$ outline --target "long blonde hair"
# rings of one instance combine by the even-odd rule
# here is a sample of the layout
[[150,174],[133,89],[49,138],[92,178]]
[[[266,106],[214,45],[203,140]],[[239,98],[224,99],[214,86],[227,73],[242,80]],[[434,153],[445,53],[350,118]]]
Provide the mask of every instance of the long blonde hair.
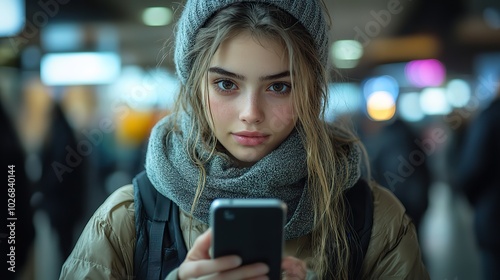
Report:
[[332,136],[332,130],[323,122],[327,100],[328,73],[318,56],[312,37],[298,21],[288,14],[272,6],[253,3],[238,3],[225,8],[212,17],[199,31],[190,56],[195,57],[191,72],[185,84],[181,86],[178,98],[173,111],[173,124],[177,123],[180,111],[190,113],[193,128],[188,138],[191,139],[187,146],[191,159],[199,168],[199,181],[192,209],[194,209],[205,185],[206,173],[204,166],[207,159],[196,153],[195,146],[199,143],[203,144],[211,154],[218,153],[217,142],[210,125],[211,119],[203,89],[211,60],[221,43],[225,40],[243,31],[249,32],[256,38],[267,38],[279,41],[287,51],[292,79],[292,98],[295,111],[298,117],[297,128],[303,140],[307,154],[308,188],[314,210],[314,226],[309,245],[312,249],[312,260],[308,264],[321,278],[347,279],[349,251],[346,233],[346,215],[343,197],[343,193],[349,177],[349,172],[338,172],[348,166],[348,148],[356,139],[347,133]]

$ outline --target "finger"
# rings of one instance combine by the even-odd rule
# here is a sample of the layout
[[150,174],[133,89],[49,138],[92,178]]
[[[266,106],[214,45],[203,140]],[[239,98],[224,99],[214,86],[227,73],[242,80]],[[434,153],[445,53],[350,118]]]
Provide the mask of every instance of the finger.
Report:
[[247,280],[269,280],[269,278],[266,274],[266,276],[262,276],[254,277],[246,279]]
[[299,259],[292,257],[288,256],[288,257],[283,258],[281,267],[283,271],[283,279],[289,280],[296,279],[306,279],[307,273],[307,266],[305,262]]
[[205,259],[193,261],[187,261],[183,262],[179,268],[178,274],[180,279],[184,279],[195,278],[234,269],[240,266],[242,262],[241,258],[232,254],[231,256],[226,256],[215,259]]
[[256,264],[245,265],[237,268],[212,275],[209,279],[225,280],[244,279],[269,279],[266,274],[269,273],[269,268],[266,264],[262,263],[254,263]]
[[266,274],[266,276],[262,276],[254,277],[246,279],[247,280],[269,280],[269,278]]
[[210,259],[209,251],[211,244],[212,232],[210,228],[209,229],[199,236],[195,241],[192,248],[189,251],[186,257],[186,259],[191,260],[195,260]]

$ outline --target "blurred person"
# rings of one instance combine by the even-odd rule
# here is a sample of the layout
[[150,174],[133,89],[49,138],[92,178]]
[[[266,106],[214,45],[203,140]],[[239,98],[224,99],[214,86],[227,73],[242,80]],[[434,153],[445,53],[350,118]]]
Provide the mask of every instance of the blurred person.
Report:
[[[6,177],[9,173],[14,180],[4,179],[13,185],[5,183],[6,189],[3,190],[3,204],[6,208],[10,204],[14,204],[12,212],[15,215],[9,216],[9,209],[3,209],[2,221],[7,222],[0,232],[0,239],[2,258],[2,264],[7,267],[12,267],[10,262],[12,253],[10,249],[14,245],[14,259],[13,265],[14,272],[11,271],[3,272],[3,275],[16,275],[8,279],[23,279],[23,277],[29,278],[32,273],[33,267],[29,267],[32,258],[35,235],[35,230],[33,222],[33,210],[30,204],[30,200],[32,193],[32,188],[26,174],[25,163],[26,157],[13,122],[10,117],[6,112],[3,102],[0,101],[0,126],[2,130],[0,144],[1,154],[0,158],[1,166]],[[12,229],[15,239],[10,239]],[[16,218],[15,222],[6,219],[8,218]],[[6,226],[13,222],[14,228]],[[8,193],[7,188],[15,190]],[[12,193],[15,197],[7,196]]]
[[459,191],[463,192],[474,209],[474,230],[481,257],[483,279],[492,280],[500,279],[500,225],[499,221],[500,211],[500,172],[497,162],[500,158],[500,86],[497,85],[495,98],[490,105],[473,119],[468,127],[458,161],[453,186]]
[[445,118],[445,122],[448,126],[448,132],[451,136],[447,143],[446,150],[446,165],[448,181],[451,181],[453,184],[453,178],[455,175],[456,169],[460,159],[460,155],[459,150],[463,147],[466,134],[468,128],[473,114],[465,109],[455,109],[449,114]]
[[[77,160],[81,161],[78,172],[83,172],[79,176],[84,177],[85,195],[82,218],[77,226],[77,231],[81,232],[85,222],[102,203],[109,194],[106,192],[105,185],[106,178],[116,169],[117,156],[116,141],[114,138],[115,128],[114,122],[108,114],[116,111],[107,109],[103,110],[98,107],[109,105],[104,98],[99,99],[95,87],[88,85],[76,85],[65,87],[60,92],[59,102],[69,125],[74,133],[77,143],[82,146],[81,151],[78,151],[78,147],[71,147],[76,153]],[[65,173],[65,176],[71,176],[71,173]]]
[[34,151],[38,159],[41,170],[39,178],[36,178],[34,185],[34,208],[43,210],[48,214],[51,226],[57,234],[59,250],[61,258],[65,259],[70,253],[74,244],[75,227],[82,217],[83,203],[83,196],[85,185],[84,171],[85,167],[85,157],[78,154],[78,144],[77,139],[59,103],[53,100],[48,105],[45,123],[47,127],[40,139],[40,143]]
[[[175,62],[182,85],[172,114],[158,122],[151,132],[146,159],[146,175],[151,184],[122,186],[108,198],[89,221],[72,253],[64,264],[60,279],[265,279],[269,267],[263,263],[241,265],[241,257],[233,255],[212,259],[209,252],[212,238],[209,226],[209,207],[214,198],[277,198],[286,202],[289,212],[284,230],[285,250],[282,262],[283,279],[356,279],[356,271],[350,262],[361,245],[355,241],[348,219],[351,212],[373,211],[366,219],[373,221],[373,226],[368,232],[369,245],[365,255],[361,256],[359,277],[363,279],[430,279],[422,262],[415,229],[399,201],[388,191],[361,178],[362,143],[349,131],[325,122],[324,115],[328,89],[328,26],[321,1],[277,0],[244,1],[188,0],[177,25]],[[145,211],[156,202],[168,200],[172,215],[163,227],[176,227],[176,236],[148,234],[154,229]],[[354,206],[348,205],[344,200],[351,190],[358,193],[364,200]],[[149,247],[149,240],[154,242],[171,237],[175,241],[164,246]],[[152,212],[165,214],[168,209],[157,206]]]
[[371,165],[371,174],[375,181],[392,191],[405,207],[407,213],[412,219],[418,231],[423,217],[429,205],[429,189],[432,182],[432,177],[431,172],[427,164],[427,158],[425,154],[417,144],[420,138],[409,125],[398,117],[388,121],[373,121],[365,117],[361,117],[360,132],[359,134],[367,149]]
[[444,165],[446,182],[449,184],[452,191],[452,195],[459,195],[459,199],[464,199],[462,192],[456,192],[458,186],[454,186],[457,182],[456,178],[457,170],[461,160],[461,153],[467,133],[467,129],[469,128],[471,119],[474,119],[473,110],[462,108],[453,110],[451,113],[445,116],[445,123],[447,126],[447,135],[449,135],[445,149],[444,158],[445,162]]
[[58,246],[60,257],[64,259],[68,256],[74,244],[74,228],[81,218],[84,198],[82,198],[85,181],[84,173],[85,165],[85,158],[78,153],[77,139],[59,103],[54,97],[54,93],[42,84],[38,78],[32,78],[25,82],[22,100],[23,104],[20,122],[22,141],[29,159],[28,164],[29,177],[33,184],[33,196],[31,200],[34,210],[41,210],[47,213],[51,226],[57,234]]

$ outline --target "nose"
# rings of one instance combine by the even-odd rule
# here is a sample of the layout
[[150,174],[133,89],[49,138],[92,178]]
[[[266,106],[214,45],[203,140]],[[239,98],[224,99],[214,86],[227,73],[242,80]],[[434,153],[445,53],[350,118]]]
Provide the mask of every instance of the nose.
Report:
[[263,123],[265,115],[262,106],[258,93],[253,93],[248,94],[244,100],[241,100],[244,102],[241,106],[240,116],[240,120],[249,124],[254,124]]

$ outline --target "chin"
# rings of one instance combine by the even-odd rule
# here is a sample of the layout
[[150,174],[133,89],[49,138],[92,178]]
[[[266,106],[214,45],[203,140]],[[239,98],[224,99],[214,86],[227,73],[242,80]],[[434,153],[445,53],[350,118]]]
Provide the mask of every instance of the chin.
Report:
[[240,156],[236,157],[235,158],[239,166],[246,167],[254,165],[257,162],[263,158],[262,156],[256,156],[258,155],[253,156],[249,156],[248,155],[244,156]]

